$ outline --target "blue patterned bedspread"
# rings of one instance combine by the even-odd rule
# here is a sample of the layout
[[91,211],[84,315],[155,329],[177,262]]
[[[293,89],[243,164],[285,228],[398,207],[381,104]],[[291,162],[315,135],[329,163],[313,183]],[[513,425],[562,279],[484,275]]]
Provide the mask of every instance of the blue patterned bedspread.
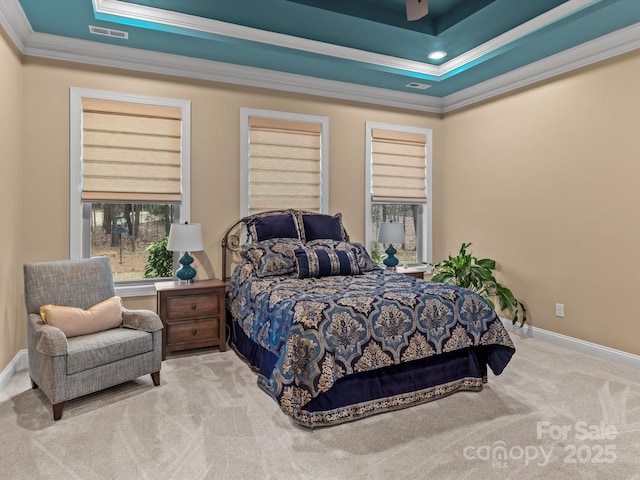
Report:
[[233,318],[248,338],[276,356],[277,362],[272,372],[259,378],[259,385],[277,401],[284,412],[292,416],[318,395],[329,390],[339,378],[352,374],[412,361],[474,346],[501,345],[500,354],[492,355],[490,347],[487,362],[495,374],[501,373],[515,350],[507,332],[490,304],[478,294],[461,288],[419,280],[407,275],[373,271],[362,275],[299,279],[293,276],[256,277],[250,262],[244,261],[234,272],[228,288],[228,305]]

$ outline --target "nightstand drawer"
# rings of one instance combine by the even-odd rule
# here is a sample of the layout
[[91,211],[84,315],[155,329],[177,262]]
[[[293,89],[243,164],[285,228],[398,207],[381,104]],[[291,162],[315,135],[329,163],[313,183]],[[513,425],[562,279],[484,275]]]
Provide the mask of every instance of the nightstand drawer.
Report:
[[398,273],[402,273],[409,276],[412,276],[419,279],[424,279],[424,273],[423,271],[411,272],[403,272],[402,269],[399,269]]
[[172,345],[177,344],[199,342],[208,342],[219,338],[219,318],[209,318],[196,321],[186,322],[182,322],[175,324],[169,324],[167,327],[167,342]]
[[190,319],[215,316],[219,314],[219,297],[216,295],[183,295],[185,296],[176,295],[167,298],[167,313],[168,317],[171,321],[185,319]]

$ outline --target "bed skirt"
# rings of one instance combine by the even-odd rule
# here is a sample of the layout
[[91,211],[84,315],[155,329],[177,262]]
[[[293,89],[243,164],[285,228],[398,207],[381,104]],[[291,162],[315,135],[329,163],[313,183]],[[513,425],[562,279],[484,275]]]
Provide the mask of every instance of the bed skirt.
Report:
[[[510,356],[509,352],[495,352],[505,347],[493,345],[470,347],[405,363],[348,375],[338,379],[329,390],[318,395],[302,408],[293,412],[292,419],[297,423],[306,427],[328,426],[362,418],[376,414],[400,409],[438,399],[460,391],[480,391],[487,379],[487,366],[488,356],[503,353]],[[232,321],[230,344],[236,353],[246,360],[257,373],[259,387],[272,397],[267,381],[277,362],[276,355],[251,340],[237,324]]]

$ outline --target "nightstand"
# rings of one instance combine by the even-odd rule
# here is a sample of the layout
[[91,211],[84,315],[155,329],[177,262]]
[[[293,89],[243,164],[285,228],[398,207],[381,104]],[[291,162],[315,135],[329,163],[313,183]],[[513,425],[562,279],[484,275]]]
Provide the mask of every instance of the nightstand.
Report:
[[408,275],[419,279],[423,279],[426,272],[423,268],[405,267],[401,265],[394,270],[387,273],[395,273]]
[[401,273],[407,275],[412,276],[419,279],[424,279],[424,270],[420,270],[415,268],[399,266],[398,268],[397,266],[397,273]]
[[225,283],[216,279],[212,279],[183,284],[176,281],[155,283],[157,295],[157,312],[164,324],[163,337],[162,360],[166,358],[167,353],[202,347],[219,346],[221,352],[226,350]]

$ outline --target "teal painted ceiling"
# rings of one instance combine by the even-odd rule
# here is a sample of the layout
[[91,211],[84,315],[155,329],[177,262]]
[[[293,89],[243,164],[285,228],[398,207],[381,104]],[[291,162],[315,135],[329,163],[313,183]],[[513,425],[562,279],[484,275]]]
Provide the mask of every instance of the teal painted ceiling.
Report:
[[[440,98],[452,95],[591,41],[638,24],[640,20],[640,0],[428,0],[429,12],[425,18],[410,22],[406,20],[404,0],[17,0],[34,32],[72,39],[182,56],[195,61],[211,61],[362,86]],[[426,55],[435,50],[446,51],[447,57],[431,61]],[[115,36],[91,34],[89,25],[111,31]],[[118,32],[126,32],[128,39],[120,38]]]

